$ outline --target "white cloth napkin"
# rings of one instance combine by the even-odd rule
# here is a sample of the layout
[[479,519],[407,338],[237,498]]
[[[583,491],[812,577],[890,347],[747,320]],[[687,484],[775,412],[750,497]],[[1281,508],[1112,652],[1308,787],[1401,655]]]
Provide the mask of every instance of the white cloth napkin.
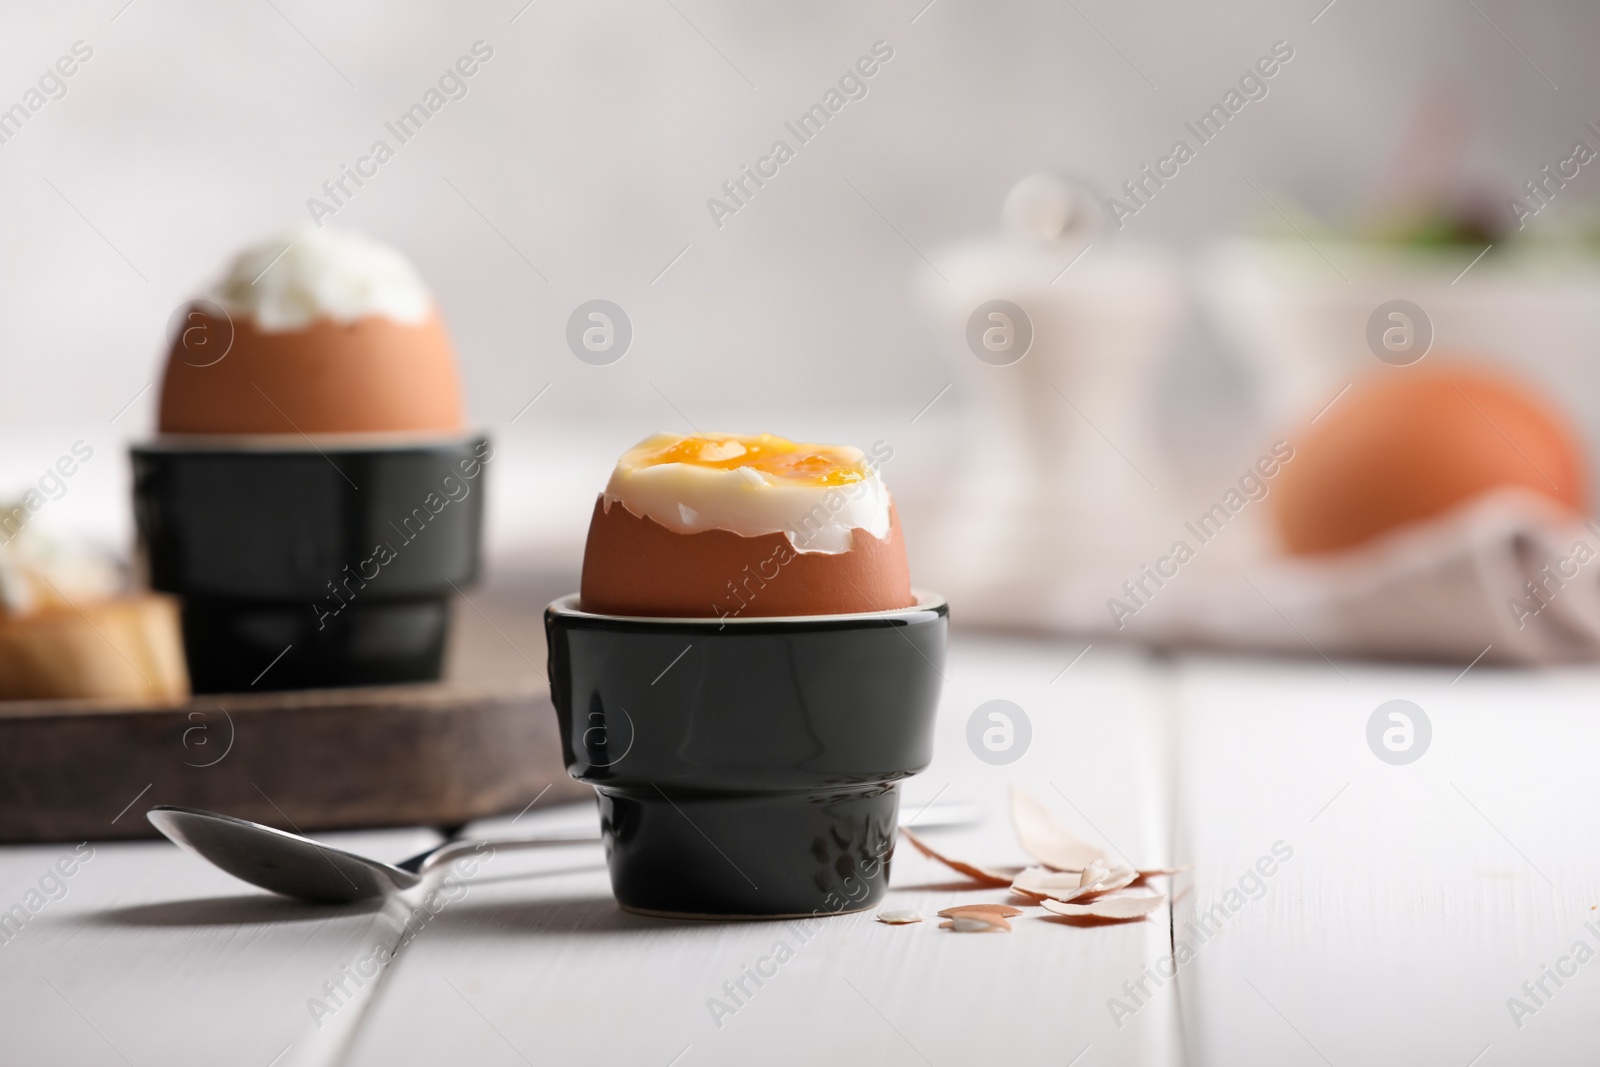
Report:
[[1413,524],[1351,551],[1335,555],[1295,558],[1259,554],[1252,560],[1206,570],[1189,565],[1143,600],[1136,615],[1114,619],[1105,601],[1118,590],[1108,576],[1059,580],[1029,609],[1010,597],[1005,607],[976,594],[969,612],[952,596],[954,616],[994,621],[997,617],[1105,639],[1114,638],[1164,646],[1200,646],[1346,656],[1536,664],[1600,661],[1600,523],[1575,519],[1535,494],[1511,489],[1487,495],[1434,520]]

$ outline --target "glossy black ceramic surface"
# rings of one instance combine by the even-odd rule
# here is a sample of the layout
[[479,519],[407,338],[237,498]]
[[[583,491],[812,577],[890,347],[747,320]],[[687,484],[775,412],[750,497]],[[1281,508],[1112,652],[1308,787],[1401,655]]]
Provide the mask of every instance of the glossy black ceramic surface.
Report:
[[597,789],[614,893],[622,907],[641,912],[702,917],[764,917],[839,913],[869,908],[883,897],[895,837],[898,797],[893,783],[926,767],[932,756],[933,725],[942,679],[948,612],[943,599],[923,593],[916,608],[883,613],[746,620],[625,618],[578,612],[575,596],[555,602],[546,611],[551,687],[569,773]]
[[494,453],[482,436],[390,444],[289,441],[162,441],[132,448],[135,512],[141,546],[153,588],[181,597],[186,656],[195,692],[309,688],[438,680],[442,668],[450,598],[478,573],[486,464]]

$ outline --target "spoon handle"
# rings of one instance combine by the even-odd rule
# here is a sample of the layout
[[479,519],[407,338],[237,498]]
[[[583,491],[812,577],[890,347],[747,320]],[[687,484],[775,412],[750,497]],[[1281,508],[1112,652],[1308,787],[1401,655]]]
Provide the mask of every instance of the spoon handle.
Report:
[[495,851],[543,848],[575,844],[600,843],[601,837],[592,831],[574,831],[563,833],[550,833],[537,836],[451,840],[424,851],[397,864],[398,868],[414,874],[424,875],[467,855],[482,850]]

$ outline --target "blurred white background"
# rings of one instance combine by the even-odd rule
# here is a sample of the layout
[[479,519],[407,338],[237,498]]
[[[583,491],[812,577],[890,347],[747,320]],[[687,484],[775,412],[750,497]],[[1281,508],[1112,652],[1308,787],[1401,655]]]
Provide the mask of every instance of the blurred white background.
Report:
[[[947,0],[772,6],[691,0],[434,5],[251,0],[224,5],[174,0],[100,0],[93,3],[8,5],[0,15],[0,108],[11,104],[80,39],[94,55],[0,150],[6,240],[0,244],[0,492],[19,491],[79,437],[97,452],[47,520],[127,541],[125,441],[151,433],[166,321],[242,245],[308,219],[306,200],[357,157],[479,39],[494,57],[336,216],[406,251],[435,287],[460,349],[471,416],[506,444],[494,496],[492,548],[501,558],[547,550],[573,566],[591,499],[618,451],[651,429],[704,427],[897,444],[891,481],[905,504],[936,493],[969,397],[956,387],[911,422],[956,377],[951,352],[913,302],[909,278],[934,249],[994,228],[1003,195],[1026,172],[1059,169],[1109,193],[1157,158],[1276,41],[1288,40],[1296,55],[1251,105],[1116,238],[1165,245],[1191,265],[1207,243],[1272,216],[1257,190],[1335,221],[1357,216],[1381,191],[1421,97],[1452,97],[1467,116],[1462,181],[1496,198],[1568,154],[1600,99],[1600,10],[1592,5],[1469,0],[1193,4]],[[1225,483],[1264,433],[1237,356],[1194,318],[1164,347],[1157,421],[1162,449]],[[850,104],[738,214],[716,227],[705,203],[880,40],[895,50],[863,100]],[[581,364],[564,346],[566,318],[578,303],[601,296],[625,307],[635,327],[632,351],[608,368]],[[1591,195],[1586,171],[1550,212],[1576,212]]]

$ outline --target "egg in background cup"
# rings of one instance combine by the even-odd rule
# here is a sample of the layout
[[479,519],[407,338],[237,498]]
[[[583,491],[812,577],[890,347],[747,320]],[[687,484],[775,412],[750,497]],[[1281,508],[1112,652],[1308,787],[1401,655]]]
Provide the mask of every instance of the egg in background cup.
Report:
[[162,384],[158,438],[132,449],[137,528],[152,586],[181,597],[186,656],[195,692],[306,688],[438,680],[442,667],[451,595],[478,574],[485,464],[493,457],[487,438],[464,431],[456,358],[434,300],[416,271],[398,252],[353,232],[306,228],[242,252],[209,296],[191,303],[176,326]]
[[677,917],[746,918],[841,914],[873,907],[886,890],[898,816],[897,781],[925,768],[930,760],[949,616],[944,598],[912,589],[894,505],[868,457],[855,449],[797,444],[771,436],[657,434],[625,454],[596,505],[585,554],[581,592],[555,601],[546,611],[551,688],[569,774],[596,787],[614,895],[626,910]]

